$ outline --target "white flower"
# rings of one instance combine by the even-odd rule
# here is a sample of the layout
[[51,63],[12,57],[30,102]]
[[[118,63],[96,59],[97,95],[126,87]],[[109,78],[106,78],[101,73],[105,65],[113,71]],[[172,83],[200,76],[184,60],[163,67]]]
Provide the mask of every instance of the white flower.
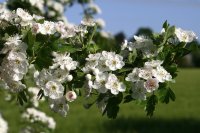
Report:
[[8,131],[8,124],[3,118],[0,113],[0,133],[7,133]]
[[102,93],[106,93],[108,89],[105,87],[105,85],[108,79],[108,73],[101,73],[97,75],[96,74],[96,78],[94,82],[93,87],[95,89],[99,92]]
[[86,74],[86,76],[85,76],[87,80],[91,80],[92,79],[92,75],[90,74]]
[[152,92],[158,89],[159,85],[159,83],[157,79],[155,78],[152,78],[148,79],[144,84],[145,89],[146,87],[147,92],[151,93]]
[[49,99],[49,105],[50,107],[53,111],[58,113],[65,117],[66,117],[67,113],[69,109],[69,107],[67,103],[66,102],[65,98],[63,97],[59,98],[61,99]]
[[33,17],[27,12],[20,8],[19,8],[16,10],[16,14],[20,17],[22,21],[21,24],[22,26],[26,26],[30,24],[31,24],[31,22],[33,19]]
[[144,57],[148,58],[155,57],[158,53],[156,46],[154,45],[152,40],[147,37],[141,36],[134,36],[134,39],[137,41],[133,44],[135,48],[141,50],[144,56]]
[[31,5],[36,7],[42,12],[44,12],[44,0],[29,0],[29,1]]
[[145,67],[150,68],[148,67],[157,68],[155,67],[161,66],[161,65],[163,62],[164,61],[156,60],[151,60],[153,61],[145,62]]
[[152,78],[153,74],[152,76],[152,68],[141,68],[140,67],[138,76],[141,78],[145,79],[146,80],[150,78]]
[[102,12],[99,6],[92,2],[90,4],[89,2],[88,8],[93,10],[95,13],[99,14],[103,13]]
[[55,70],[52,74],[53,78],[57,81],[61,83],[64,83],[66,81],[70,81],[67,79],[72,78],[74,77],[69,77],[69,72],[67,70],[59,69],[55,69]]
[[28,62],[26,58],[26,55],[24,53],[18,52],[13,52],[11,51],[8,55],[7,59],[9,60],[10,64],[8,64],[10,67],[11,65],[11,67],[15,73],[20,73],[24,74],[27,73],[28,67]]
[[25,110],[27,111],[22,114],[22,118],[23,118],[30,122],[31,123],[35,123],[40,122],[48,126],[48,128],[53,129],[55,129],[56,125],[56,123],[53,118],[46,115],[45,113],[35,109],[36,108],[28,108]]
[[45,86],[48,81],[53,80],[53,78],[52,74],[48,71],[46,70],[48,69],[41,69],[43,70],[39,72],[39,71],[34,72],[34,78],[37,86],[44,88],[45,88]]
[[138,81],[132,84],[132,94],[131,95],[133,99],[142,100],[146,100],[146,92],[147,92],[144,86],[144,81],[140,80],[141,81]]
[[84,18],[81,22],[82,25],[87,26],[95,26],[95,21],[91,18]]
[[95,21],[97,24],[98,25],[102,28],[106,27],[104,26],[106,25],[104,20],[100,18],[96,19]]
[[119,82],[119,81],[115,75],[113,74],[109,74],[109,76],[106,84],[105,85],[106,88],[112,91],[110,92],[115,95],[116,95],[120,92],[124,92],[126,88],[124,84],[121,82]]
[[164,83],[162,82],[168,81],[172,81],[172,75],[171,77],[170,73],[167,72],[162,66],[158,66],[156,69],[152,70],[153,75],[158,81]]
[[77,96],[75,92],[73,91],[68,91],[65,96],[67,101],[72,102],[76,99],[77,99]]
[[193,41],[194,40],[198,38],[194,32],[192,31],[186,31],[180,28],[176,28],[175,31],[175,33],[180,42],[184,42],[188,43]]
[[38,28],[38,32],[45,35],[49,34],[50,35],[55,33],[56,32],[55,23],[53,22],[48,21],[44,21],[44,23],[42,24],[38,24],[39,30]]
[[54,63],[52,66],[49,67],[52,69],[56,69],[54,68],[61,67],[59,68],[63,70],[65,69],[69,71],[71,70],[75,70],[78,65],[78,62],[74,61],[73,60],[70,56],[70,54],[66,53],[59,53],[53,52],[53,56],[56,58],[53,59]]
[[1,53],[5,54],[10,51],[12,50],[13,51],[19,52],[26,53],[27,45],[20,40],[22,38],[18,35],[14,35],[16,36],[10,37],[7,39],[6,38],[6,43],[5,43],[3,48],[0,52]]
[[114,71],[118,69],[121,69],[125,64],[123,61],[123,57],[119,55],[112,52],[108,52],[106,56],[107,56],[106,59],[105,64],[110,70]]
[[138,68],[134,68],[132,72],[128,74],[128,76],[124,79],[127,81],[129,81],[134,82],[139,81],[140,77],[139,76],[140,69]]
[[121,50],[125,50],[127,48],[128,42],[127,40],[124,40],[123,44],[122,42]]
[[48,96],[52,99],[57,99],[62,97],[64,92],[64,88],[61,83],[60,83],[57,81],[48,81],[45,86],[44,91],[44,95],[47,96]]

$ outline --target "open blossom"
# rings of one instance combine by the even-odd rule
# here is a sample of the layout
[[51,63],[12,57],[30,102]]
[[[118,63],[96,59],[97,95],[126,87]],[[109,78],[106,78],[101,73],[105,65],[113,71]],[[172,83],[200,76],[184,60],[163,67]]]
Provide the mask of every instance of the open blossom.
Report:
[[118,69],[121,69],[125,64],[123,61],[123,57],[117,54],[111,52],[105,53],[105,56],[104,53],[105,51],[102,52],[102,53],[106,59],[105,64],[110,70],[114,71]]
[[59,53],[53,52],[53,56],[56,58],[53,59],[54,63],[51,67],[50,65],[50,68],[53,69],[60,67],[60,69],[64,70],[65,69],[69,71],[71,70],[75,70],[78,65],[78,62],[74,61],[73,60],[70,56],[70,54],[68,53]]
[[112,94],[116,95],[120,92],[124,92],[126,88],[124,84],[121,82],[119,82],[118,78],[113,74],[109,74],[109,76],[106,84],[105,85],[106,88],[110,90]]
[[175,33],[180,42],[184,42],[188,43],[193,41],[194,40],[198,38],[194,32],[192,31],[186,31],[180,28],[176,28],[175,31]]
[[172,81],[172,75],[171,77],[170,73],[167,72],[162,66],[158,66],[156,69],[152,70],[152,73],[153,75],[158,81],[164,83],[162,82],[168,81]]
[[66,102],[65,98],[63,97],[62,97],[58,99],[49,99],[49,105],[52,111],[53,110],[55,112],[56,112],[65,117],[66,117],[67,113],[69,109],[69,106]]
[[27,48],[27,45],[20,40],[22,38],[18,35],[14,35],[16,36],[12,36],[6,39],[6,43],[5,41],[3,49],[0,51],[0,53],[5,54],[10,51],[12,50],[13,51],[25,53]]
[[157,60],[151,60],[153,61],[145,62],[145,67],[149,68],[148,67],[156,68],[160,66],[162,66],[160,65],[164,62],[163,61]]
[[65,96],[67,101],[72,102],[77,98],[77,96],[75,92],[73,91],[68,91]]
[[106,93],[108,89],[105,87],[105,85],[108,79],[109,74],[107,73],[101,73],[97,75],[96,74],[96,78],[94,82],[93,87],[95,89],[99,92],[102,93]]
[[82,20],[81,23],[82,25],[87,26],[95,26],[95,21],[91,18],[86,18]]
[[144,84],[145,89],[146,87],[147,92],[149,92],[149,93],[154,91],[158,89],[159,85],[159,83],[157,79],[155,78],[152,78],[148,79]]
[[138,76],[141,78],[145,79],[146,80],[150,78],[152,78],[153,74],[152,76],[152,68],[141,68],[140,67]]
[[58,99],[62,97],[64,92],[64,88],[61,83],[60,83],[56,81],[48,81],[45,86],[44,90],[44,94],[45,96],[49,96],[49,98],[54,99]]
[[55,33],[56,32],[55,23],[53,22],[48,21],[44,21],[44,23],[42,24],[38,24],[39,30],[38,28],[38,32],[45,35],[49,34],[50,35]]
[[19,7],[16,11],[16,13],[20,18],[22,21],[19,23],[23,26],[33,25],[32,24],[33,17],[27,12],[20,8]]
[[128,76],[124,79],[127,81],[135,82],[140,80],[139,74],[140,70],[139,68],[134,68],[132,72],[128,74]]
[[132,84],[132,94],[131,95],[133,99],[140,100],[146,100],[146,95],[147,91],[145,87],[144,86],[144,82],[145,81],[142,80],[138,81]]

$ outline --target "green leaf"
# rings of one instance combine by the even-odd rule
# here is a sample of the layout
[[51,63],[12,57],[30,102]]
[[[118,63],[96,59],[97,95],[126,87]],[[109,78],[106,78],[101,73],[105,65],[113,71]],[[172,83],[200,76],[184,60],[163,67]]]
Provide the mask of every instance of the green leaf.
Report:
[[166,31],[168,29],[169,25],[167,21],[167,19],[163,24],[162,28],[163,27]]
[[147,98],[147,103],[145,109],[145,110],[147,114],[147,116],[152,117],[155,110],[155,107],[158,102],[158,100],[157,96],[153,94],[152,96],[151,94],[151,96]]
[[159,93],[159,100],[163,103],[164,103],[168,104],[170,100],[175,101],[176,98],[174,92],[169,88],[165,89],[167,88],[163,88],[158,91]]
[[129,53],[128,60],[128,62],[132,64],[135,60],[137,56],[137,50],[135,49],[133,49],[133,51]]
[[120,93],[116,96],[112,97],[108,99],[108,102],[106,107],[102,115],[107,114],[107,117],[110,118],[115,119],[116,118],[119,111],[119,105],[121,102],[123,98],[123,94],[121,93]]
[[122,103],[128,103],[132,101],[133,99],[131,95],[128,95],[124,97],[124,102]]

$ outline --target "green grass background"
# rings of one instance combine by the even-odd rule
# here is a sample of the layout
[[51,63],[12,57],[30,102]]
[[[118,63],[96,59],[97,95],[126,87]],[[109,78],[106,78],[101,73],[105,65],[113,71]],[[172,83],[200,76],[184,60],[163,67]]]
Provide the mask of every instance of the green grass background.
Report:
[[[64,118],[52,112],[48,109],[47,105],[44,106],[44,110],[47,110],[48,115],[54,116],[57,123],[57,127],[54,133],[162,133],[200,133],[200,69],[180,69],[179,74],[176,80],[176,83],[171,85],[176,95],[176,101],[169,104],[163,104],[159,103],[156,109],[154,116],[151,118],[146,117],[145,113],[142,107],[132,102],[128,104],[122,104],[117,119],[111,120],[106,117],[102,117],[99,111],[95,105],[89,110],[84,109],[80,101],[76,101],[70,104],[70,110],[68,116]],[[18,133],[20,126],[20,117],[19,115],[20,107],[16,107],[16,103],[9,104],[3,101],[3,97],[0,97],[0,111],[3,112],[3,116],[8,120],[10,129],[9,128],[9,133]]]

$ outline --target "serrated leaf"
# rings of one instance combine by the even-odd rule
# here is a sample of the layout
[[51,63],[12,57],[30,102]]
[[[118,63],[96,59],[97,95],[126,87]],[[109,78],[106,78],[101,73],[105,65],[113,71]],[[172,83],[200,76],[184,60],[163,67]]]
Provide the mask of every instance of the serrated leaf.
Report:
[[128,95],[124,97],[124,102],[122,103],[128,103],[132,101],[133,99],[131,95]]
[[145,110],[147,114],[147,116],[152,117],[155,110],[155,107],[158,102],[158,100],[157,96],[153,94],[152,96],[151,94],[151,96],[147,98],[147,103],[145,109]]
[[159,90],[159,100],[163,103],[164,103],[168,104],[170,100],[175,101],[175,95],[173,91],[169,88],[163,88]]

